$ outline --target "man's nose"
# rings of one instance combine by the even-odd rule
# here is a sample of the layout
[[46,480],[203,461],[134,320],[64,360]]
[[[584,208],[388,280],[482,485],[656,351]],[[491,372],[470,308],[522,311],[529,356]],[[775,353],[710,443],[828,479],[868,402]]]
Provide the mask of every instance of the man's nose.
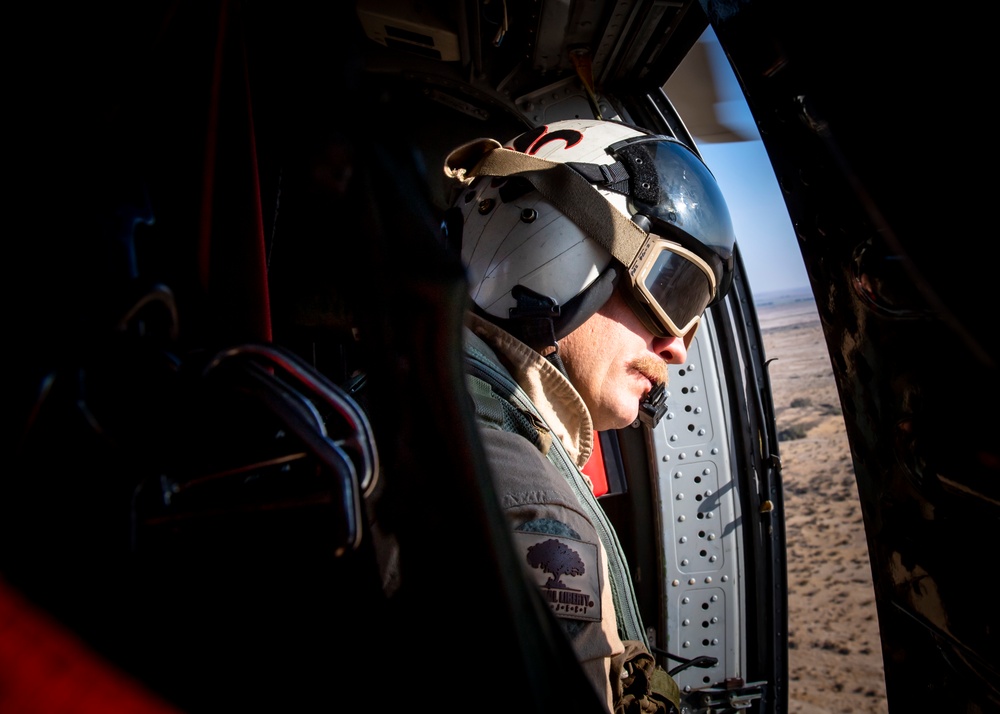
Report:
[[669,364],[683,364],[687,358],[687,351],[683,339],[672,336],[654,338],[652,347],[654,352],[658,354]]

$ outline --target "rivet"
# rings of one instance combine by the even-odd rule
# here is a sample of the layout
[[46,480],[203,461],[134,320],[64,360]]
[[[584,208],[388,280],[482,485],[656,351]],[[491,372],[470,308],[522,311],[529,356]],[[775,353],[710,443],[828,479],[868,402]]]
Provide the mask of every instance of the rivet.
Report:
[[493,209],[494,203],[493,199],[484,199],[479,202],[478,210],[480,214],[484,215],[488,213]]
[[537,217],[537,213],[535,209],[531,208],[526,208],[521,211],[520,220],[525,223],[530,223],[534,222]]

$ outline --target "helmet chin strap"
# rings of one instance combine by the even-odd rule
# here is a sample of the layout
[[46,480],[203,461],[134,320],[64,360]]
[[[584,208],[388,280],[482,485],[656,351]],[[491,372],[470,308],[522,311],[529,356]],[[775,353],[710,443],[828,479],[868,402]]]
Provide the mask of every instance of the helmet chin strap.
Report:
[[613,266],[605,270],[592,285],[561,307],[550,298],[518,284],[510,291],[518,306],[510,309],[510,316],[506,328],[519,339],[547,359],[566,376],[566,372],[559,354],[558,341],[575,330],[600,309],[611,298],[619,271]]
[[620,272],[619,267],[613,263],[585,290],[562,306],[559,319],[556,326],[556,339],[561,339],[572,332],[603,307],[612,296]]
[[517,306],[509,310],[510,318],[504,327],[512,334],[551,362],[565,375],[565,370],[559,355],[559,350],[555,327],[555,322],[561,317],[561,310],[554,300],[521,285],[515,285],[510,294],[517,300]]

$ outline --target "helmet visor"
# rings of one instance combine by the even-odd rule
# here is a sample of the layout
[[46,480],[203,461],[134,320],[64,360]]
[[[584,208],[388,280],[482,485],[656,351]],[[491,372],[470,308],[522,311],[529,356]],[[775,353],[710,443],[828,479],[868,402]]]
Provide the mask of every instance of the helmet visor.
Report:
[[728,275],[731,271],[735,238],[731,217],[720,187],[708,168],[694,152],[682,143],[665,137],[641,137],[617,143],[608,149],[624,165],[630,177],[628,201],[633,218],[641,216],[649,232],[663,236],[696,253],[715,275],[713,299],[718,299],[728,287]]
[[715,274],[705,261],[693,252],[673,241],[651,234],[629,272],[632,297],[652,320],[655,333],[662,336],[671,335],[682,339],[689,345],[703,313],[716,295]]

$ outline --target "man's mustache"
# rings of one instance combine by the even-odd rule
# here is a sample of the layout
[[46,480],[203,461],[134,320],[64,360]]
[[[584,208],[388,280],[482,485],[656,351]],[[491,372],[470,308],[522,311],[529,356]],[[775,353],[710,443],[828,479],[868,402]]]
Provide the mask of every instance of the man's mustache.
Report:
[[649,377],[656,383],[660,383],[667,384],[669,377],[667,363],[662,359],[648,355],[643,355],[633,360],[629,367]]

